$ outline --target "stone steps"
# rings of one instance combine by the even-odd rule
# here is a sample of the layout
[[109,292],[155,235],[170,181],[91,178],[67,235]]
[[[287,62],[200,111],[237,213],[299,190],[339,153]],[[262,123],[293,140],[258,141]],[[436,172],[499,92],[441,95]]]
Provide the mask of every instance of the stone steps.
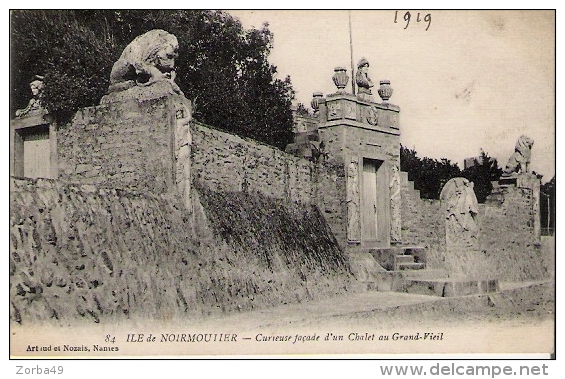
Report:
[[414,257],[411,255],[396,255],[394,259],[394,262],[395,266],[401,263],[413,263],[414,261]]
[[392,246],[387,248],[362,248],[358,247],[348,250],[351,254],[364,253],[370,253],[379,265],[388,270],[398,270],[397,264],[403,262],[408,262],[425,263],[426,248],[421,246]]
[[419,246],[393,246],[389,248],[366,248],[356,247],[349,250],[350,263],[355,277],[361,287],[371,291],[394,292],[444,297],[449,297],[498,292],[499,288],[498,280],[476,279],[470,279],[462,277],[449,277],[449,273],[443,269],[428,269],[425,262],[426,254],[426,248]]
[[410,271],[387,271],[374,274],[372,279],[362,281],[361,284],[369,290],[384,292],[394,292],[444,297],[464,296],[468,295],[499,292],[500,288],[498,280],[459,279],[449,278],[411,278],[406,274]]
[[395,268],[396,271],[417,270],[424,270],[425,268],[425,263],[408,262],[404,262],[402,263],[398,263]]
[[498,292],[499,288],[498,280],[448,279],[431,279],[427,280],[417,279],[405,279],[402,286],[395,287],[396,292],[401,292],[413,294],[418,294],[445,297],[450,297],[471,295],[478,294]]
[[407,270],[403,271],[403,279],[424,280],[432,280],[445,278],[449,277],[447,270],[443,269],[431,269],[427,268],[424,270]]

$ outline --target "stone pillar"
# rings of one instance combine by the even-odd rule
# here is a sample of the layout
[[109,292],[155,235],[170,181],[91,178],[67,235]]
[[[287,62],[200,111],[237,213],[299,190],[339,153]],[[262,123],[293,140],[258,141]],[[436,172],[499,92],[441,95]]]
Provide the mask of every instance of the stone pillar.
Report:
[[359,179],[359,168],[358,159],[356,158],[349,162],[347,170],[347,239],[349,244],[357,244],[361,242],[360,233],[361,233],[360,224],[360,202]]
[[390,190],[391,236],[391,244],[400,245],[402,242],[402,225],[401,218],[402,208],[401,189],[400,168],[395,164],[391,164],[390,185]]
[[85,184],[97,184],[110,187],[144,191],[153,193],[178,192],[182,197],[187,209],[191,209],[190,193],[191,175],[190,165],[192,105],[169,81],[160,81],[146,87],[136,86],[126,90],[109,94],[103,97],[99,106],[82,109],[76,114],[72,122],[59,130],[58,136],[61,180]]
[[510,191],[516,191],[520,189],[526,189],[530,192],[531,196],[530,202],[531,206],[531,210],[530,215],[524,215],[524,218],[531,218],[528,222],[532,228],[534,239],[533,243],[537,245],[541,244],[541,229],[540,206],[540,179],[533,173],[518,173],[520,174],[503,175],[498,182],[494,183],[493,193],[486,200],[502,202],[505,200],[505,195]]
[[540,181],[535,174],[528,173],[524,173],[516,176],[516,184],[518,188],[526,188],[531,190],[532,196],[531,206],[533,223],[534,243],[538,245],[541,243],[541,230],[540,207]]

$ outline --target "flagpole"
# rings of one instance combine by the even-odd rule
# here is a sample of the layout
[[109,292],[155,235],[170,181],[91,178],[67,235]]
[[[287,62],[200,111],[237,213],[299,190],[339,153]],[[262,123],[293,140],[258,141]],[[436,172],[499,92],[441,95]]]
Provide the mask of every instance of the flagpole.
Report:
[[351,18],[351,10],[349,10],[349,29],[350,49],[350,55],[351,71],[352,81],[351,79],[352,92],[355,96],[355,81],[354,74],[353,53],[352,37]]

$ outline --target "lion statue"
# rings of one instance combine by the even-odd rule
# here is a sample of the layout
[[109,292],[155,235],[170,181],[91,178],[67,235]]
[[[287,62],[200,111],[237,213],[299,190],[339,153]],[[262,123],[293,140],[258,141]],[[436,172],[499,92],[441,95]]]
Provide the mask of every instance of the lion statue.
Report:
[[147,86],[159,81],[166,80],[170,81],[174,88],[179,88],[174,82],[176,76],[175,69],[175,58],[177,57],[178,45],[177,37],[161,29],[155,29],[137,37],[125,48],[120,57],[114,64],[110,76],[110,85],[108,91],[109,93],[123,90],[136,86]]
[[516,143],[515,150],[511,157],[510,157],[506,166],[503,170],[503,174],[509,175],[513,173],[529,173],[529,166],[531,159],[531,149],[534,143],[532,139],[524,135],[521,135]]

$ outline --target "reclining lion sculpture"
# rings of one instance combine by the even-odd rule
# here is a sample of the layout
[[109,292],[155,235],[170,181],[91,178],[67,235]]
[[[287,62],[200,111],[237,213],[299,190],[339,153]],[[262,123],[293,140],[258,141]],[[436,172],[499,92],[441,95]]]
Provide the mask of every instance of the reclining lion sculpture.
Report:
[[176,76],[175,67],[175,58],[177,57],[178,45],[177,37],[161,29],[155,29],[137,37],[125,48],[120,57],[114,64],[110,76],[110,85],[108,91],[109,93],[123,90],[136,86],[148,86],[158,81],[167,80],[171,82],[175,88],[179,88],[174,82]]
[[509,175],[513,173],[529,173],[529,166],[531,159],[531,149],[534,143],[534,141],[525,135],[521,135],[516,143],[516,144],[514,153],[510,157],[506,166],[503,170],[503,174]]

